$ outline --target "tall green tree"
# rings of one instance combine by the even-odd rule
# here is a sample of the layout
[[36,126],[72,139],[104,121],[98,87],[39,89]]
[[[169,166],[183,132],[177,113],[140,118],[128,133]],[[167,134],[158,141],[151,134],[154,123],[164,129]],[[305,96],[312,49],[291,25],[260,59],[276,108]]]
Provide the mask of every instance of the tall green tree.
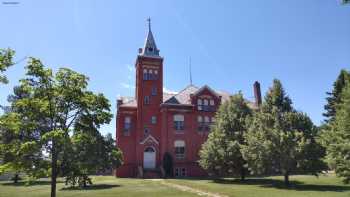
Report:
[[328,97],[326,98],[327,102],[327,103],[324,107],[326,111],[326,112],[322,114],[326,117],[326,122],[330,122],[334,120],[336,118],[335,117],[337,106],[338,105],[342,103],[342,100],[341,95],[344,88],[346,84],[350,82],[350,73],[347,71],[343,69],[342,69],[339,74],[336,80],[333,84],[333,89],[331,92],[327,92]]
[[217,175],[227,175],[240,176],[243,181],[247,170],[245,165],[246,163],[242,156],[240,146],[244,144],[244,134],[247,130],[246,120],[252,113],[241,93],[231,96],[230,100],[221,105],[216,115],[216,121],[212,128],[212,132],[210,133],[207,141],[203,145],[199,154],[200,156],[199,164],[205,169],[211,173]]
[[83,132],[75,132],[71,140],[71,149],[69,153],[68,163],[66,163],[66,167],[69,167],[64,176],[66,176],[66,184],[70,184],[72,186],[78,185],[81,187],[85,187],[89,184],[93,184],[89,176],[91,174],[102,173],[107,170],[110,171],[115,168],[120,166],[122,163],[122,154],[120,150],[116,148],[115,141],[110,134],[103,136],[98,132],[95,132],[94,134]]
[[36,137],[27,143],[40,147],[41,151],[49,153],[50,157],[50,163],[49,167],[51,179],[51,197],[56,197],[56,183],[57,177],[60,173],[60,167],[67,154],[65,153],[67,145],[70,141],[70,137],[83,117],[88,117],[94,121],[86,123],[99,129],[99,126],[110,122],[112,116],[110,112],[110,105],[107,99],[101,94],[95,94],[87,89],[88,77],[66,68],[61,68],[54,74],[52,70],[44,66],[39,59],[30,58],[26,70],[26,77],[21,80],[18,87],[26,92],[25,97],[14,99],[11,103],[11,108],[15,109],[16,113],[20,113],[21,121],[30,123],[31,129],[27,132]]
[[335,118],[334,122],[331,124],[329,128],[322,133],[322,140],[326,149],[326,160],[333,170],[334,168],[337,175],[344,178],[344,182],[349,183],[350,181],[350,83],[347,83],[342,92],[341,96],[342,101],[337,107]]
[[303,113],[295,111],[292,106],[292,102],[285,92],[280,81],[275,79],[272,86],[267,93],[261,109],[254,114],[249,123],[250,127],[244,136],[246,143],[241,146],[244,159],[248,162],[250,172],[254,174],[283,174],[285,179],[285,184],[289,186],[289,175],[298,172],[307,172],[315,175],[326,167],[320,159],[322,155],[322,148],[316,141],[318,131],[308,116]]
[[9,49],[0,49],[0,83],[8,83],[8,81],[7,77],[3,74],[2,73],[6,71],[6,69],[12,65],[14,65],[13,64],[12,60],[15,53],[13,50]]

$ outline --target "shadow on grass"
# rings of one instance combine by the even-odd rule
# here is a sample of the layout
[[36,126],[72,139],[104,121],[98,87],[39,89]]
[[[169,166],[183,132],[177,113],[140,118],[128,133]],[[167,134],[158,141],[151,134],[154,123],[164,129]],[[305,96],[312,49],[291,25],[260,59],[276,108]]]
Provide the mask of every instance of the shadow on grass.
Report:
[[63,188],[60,190],[64,191],[68,191],[81,190],[96,190],[109,189],[117,187],[120,187],[120,185],[112,184],[98,184],[94,185],[90,185],[84,188],[82,187],[69,187]]
[[325,185],[319,184],[321,185],[311,184],[306,184],[302,182],[298,181],[290,181],[290,185],[287,187],[284,182],[283,180],[278,180],[265,178],[260,178],[256,179],[253,178],[243,181],[235,179],[214,179],[213,182],[220,184],[224,184],[245,185],[256,185],[261,187],[270,188],[284,189],[288,190],[305,191],[330,191],[339,192],[350,191],[350,185]]
[[[50,181],[46,180],[39,180],[31,182],[28,183],[24,181],[21,181],[17,183],[9,182],[4,182],[2,183],[0,182],[1,185],[8,186],[31,186],[42,185],[42,186],[46,185],[50,185],[51,183]],[[62,181],[57,181],[57,183],[62,183]]]

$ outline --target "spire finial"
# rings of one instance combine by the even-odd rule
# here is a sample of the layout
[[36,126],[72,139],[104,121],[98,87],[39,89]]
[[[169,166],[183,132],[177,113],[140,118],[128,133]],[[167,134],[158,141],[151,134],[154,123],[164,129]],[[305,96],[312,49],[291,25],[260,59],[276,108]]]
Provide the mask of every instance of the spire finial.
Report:
[[190,85],[192,85],[192,77],[191,64],[191,55],[189,58],[189,67],[190,81]]
[[149,31],[151,31],[151,18],[149,16],[148,19],[147,19]]

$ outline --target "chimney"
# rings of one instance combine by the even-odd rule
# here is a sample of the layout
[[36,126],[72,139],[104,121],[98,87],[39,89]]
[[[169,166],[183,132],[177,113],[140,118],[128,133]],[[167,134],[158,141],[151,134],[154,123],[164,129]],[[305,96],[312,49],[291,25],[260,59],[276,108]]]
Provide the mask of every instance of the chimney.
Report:
[[121,99],[117,99],[117,110],[122,103],[123,105],[123,100]]
[[257,81],[255,81],[254,86],[254,94],[255,100],[255,104],[258,108],[262,103],[261,94],[260,83]]

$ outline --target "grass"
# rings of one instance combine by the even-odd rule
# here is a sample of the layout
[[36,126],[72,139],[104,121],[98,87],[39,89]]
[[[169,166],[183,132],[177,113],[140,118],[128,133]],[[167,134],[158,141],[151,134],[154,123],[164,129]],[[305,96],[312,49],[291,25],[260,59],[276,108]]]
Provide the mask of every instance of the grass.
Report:
[[[167,183],[182,185],[208,192],[220,194],[232,197],[324,197],[350,197],[350,185],[344,185],[339,178],[332,175],[323,175],[318,178],[311,176],[291,176],[291,185],[288,189],[284,186],[283,177],[275,176],[276,177],[251,178],[243,182],[233,179],[220,179],[216,180],[206,179],[169,179],[163,180]],[[159,181],[155,181],[139,179],[127,179],[117,178],[110,176],[95,176],[93,179],[94,185],[91,186],[84,190],[75,188],[69,188],[65,187],[63,182],[59,182],[57,188],[57,197],[77,197],[81,196],[92,197],[133,197],[137,196],[148,197],[164,197],[168,196],[185,197],[198,196],[189,192],[181,191],[163,184]],[[40,180],[27,187],[23,182],[16,184],[9,182],[0,182],[0,197],[43,197],[49,196],[50,184],[47,180]]]
[[169,182],[177,184],[184,185],[202,190],[221,194],[232,197],[308,197],[350,197],[350,185],[344,185],[341,180],[333,175],[322,175],[318,177],[312,176],[298,175],[290,177],[291,183],[290,187],[285,187],[282,176],[267,177],[259,178],[250,178],[243,182],[235,179],[222,179],[216,180],[190,179],[180,180],[176,179],[166,180]]

